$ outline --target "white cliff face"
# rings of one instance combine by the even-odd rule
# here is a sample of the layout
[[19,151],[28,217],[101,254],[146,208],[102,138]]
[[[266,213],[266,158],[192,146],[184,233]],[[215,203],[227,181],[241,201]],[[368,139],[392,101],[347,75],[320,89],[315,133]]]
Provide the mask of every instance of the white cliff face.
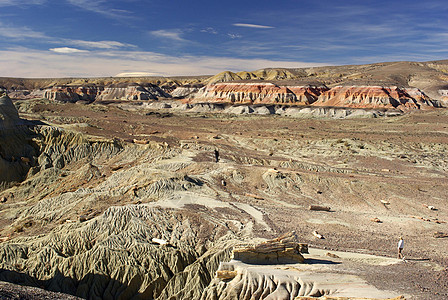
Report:
[[98,96],[96,100],[156,100],[160,97],[169,98],[170,96],[157,86],[152,85],[145,87],[137,85],[131,85],[127,86],[116,86],[106,87],[102,93]]
[[44,91],[44,98],[51,100],[65,102],[76,102],[82,100],[91,102],[94,101],[97,96],[102,90],[102,88],[94,86],[90,86],[84,87],[85,86],[74,87],[70,87],[63,86],[59,87],[55,87],[48,89]]
[[171,91],[171,96],[175,98],[183,98],[188,97],[193,94],[197,93],[199,90],[199,88],[195,87],[185,87],[181,86],[183,87],[177,87],[172,93]]
[[98,100],[156,100],[161,97],[166,98],[170,98],[169,94],[165,93],[162,89],[155,85],[146,86],[121,84],[119,85],[104,87],[94,86],[85,87],[81,86],[77,87],[68,87],[64,86],[60,87],[55,87],[45,90],[44,97],[51,100],[66,102],[76,102],[81,100],[91,102]]

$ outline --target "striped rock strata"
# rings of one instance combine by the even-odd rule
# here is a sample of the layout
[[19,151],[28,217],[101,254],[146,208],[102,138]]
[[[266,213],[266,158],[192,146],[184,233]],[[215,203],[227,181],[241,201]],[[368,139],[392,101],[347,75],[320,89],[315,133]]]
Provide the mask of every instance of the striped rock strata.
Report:
[[275,103],[282,104],[297,104],[308,105],[317,100],[319,94],[329,89],[325,87],[305,86],[279,86],[273,83],[218,83],[205,86],[194,96],[193,102],[220,102],[238,104],[271,104]]
[[95,100],[96,97],[101,91],[103,89],[96,86],[80,86],[76,87],[76,86],[72,87],[68,86],[55,86],[55,87],[48,89],[44,91],[44,98],[51,100],[59,101],[64,102],[76,102],[82,100],[91,102]]
[[86,101],[91,102],[98,100],[156,100],[160,97],[170,97],[170,95],[166,93],[159,87],[155,85],[142,86],[137,84],[115,84],[117,85],[101,86],[58,86],[45,90],[44,94],[44,98],[57,101],[68,102]]
[[217,83],[205,86],[192,98],[188,100],[193,103],[210,102],[219,103],[242,104],[276,104],[299,105],[326,106],[360,108],[387,108],[410,109],[420,109],[431,108],[435,106],[435,102],[417,88],[401,88],[394,86],[389,87],[373,86],[338,86],[331,88],[324,86],[283,86],[272,83]]
[[358,108],[388,108],[411,109],[416,109],[433,107],[434,105],[430,98],[417,88],[401,88],[394,86],[390,87],[372,86],[337,86],[324,92],[320,95],[318,99],[313,105],[318,106],[334,106]]

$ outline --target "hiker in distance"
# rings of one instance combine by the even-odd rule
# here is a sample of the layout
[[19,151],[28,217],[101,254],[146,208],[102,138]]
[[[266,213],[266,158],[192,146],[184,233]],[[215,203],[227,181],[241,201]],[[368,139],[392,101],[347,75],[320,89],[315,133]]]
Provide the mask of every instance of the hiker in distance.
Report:
[[398,259],[404,259],[404,257],[402,253],[403,248],[404,246],[404,242],[402,237],[400,237],[400,239],[398,243]]

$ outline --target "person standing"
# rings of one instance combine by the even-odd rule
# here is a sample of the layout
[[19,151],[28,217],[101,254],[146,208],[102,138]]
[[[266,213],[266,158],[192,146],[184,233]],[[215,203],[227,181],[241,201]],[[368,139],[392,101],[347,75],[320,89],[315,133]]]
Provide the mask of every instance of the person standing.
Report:
[[400,239],[398,243],[398,259],[404,259],[404,257],[402,253],[402,252],[404,245],[404,241],[402,237],[400,237]]
[[218,149],[216,149],[214,150],[215,162],[218,163],[219,161],[219,153]]

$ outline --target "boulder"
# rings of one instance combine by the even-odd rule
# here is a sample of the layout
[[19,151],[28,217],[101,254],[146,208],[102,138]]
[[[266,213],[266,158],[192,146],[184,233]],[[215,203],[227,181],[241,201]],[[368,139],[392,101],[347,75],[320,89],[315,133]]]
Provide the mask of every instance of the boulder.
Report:
[[270,240],[253,246],[237,247],[233,248],[233,259],[241,261],[245,263],[254,264],[267,264],[290,263],[304,263],[304,258],[301,253],[302,250],[308,252],[308,248],[306,244],[301,244],[296,241],[297,239],[295,233],[291,232],[276,239]]

